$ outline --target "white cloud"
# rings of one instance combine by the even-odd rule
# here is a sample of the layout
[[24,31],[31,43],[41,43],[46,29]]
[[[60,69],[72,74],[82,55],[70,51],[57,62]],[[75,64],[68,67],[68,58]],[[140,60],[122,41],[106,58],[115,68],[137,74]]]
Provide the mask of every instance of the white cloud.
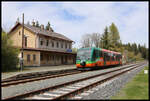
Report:
[[[16,4],[8,3],[3,3],[2,1],[2,24],[7,26],[11,26],[11,28],[19,16],[21,20],[22,13],[24,12],[25,16],[25,20],[27,23],[28,19],[31,23],[32,19],[39,20],[39,23],[42,24],[46,25],[48,21],[49,21],[56,32],[61,33],[75,41],[77,43],[73,46],[79,47],[81,38],[83,34],[95,32],[103,33],[105,26],[109,26],[113,21],[116,24],[119,30],[121,38],[124,44],[125,43],[130,42],[134,42],[143,44],[146,43],[148,48],[148,4],[147,2],[141,3],[143,2],[134,3],[136,2],[131,2],[127,3],[127,2],[123,4],[119,2],[117,4],[114,2],[93,2],[95,3],[89,2],[60,2],[62,3],[57,2],[54,4],[46,2],[44,3],[35,3],[35,2],[27,6],[27,5],[23,6],[24,4],[22,3],[22,9],[20,3],[14,3]],[[61,15],[63,10],[65,10],[71,14],[75,16],[82,16],[85,18],[82,20],[67,20],[63,18],[63,15]],[[132,8],[134,9],[129,9]]]

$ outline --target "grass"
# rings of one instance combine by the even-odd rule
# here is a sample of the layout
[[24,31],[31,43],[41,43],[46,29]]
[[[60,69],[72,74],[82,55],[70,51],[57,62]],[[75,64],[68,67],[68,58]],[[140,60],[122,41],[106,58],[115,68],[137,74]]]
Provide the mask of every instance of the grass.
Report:
[[133,78],[133,80],[126,84],[124,88],[122,89],[121,90],[118,94],[110,98],[113,99],[127,99],[138,100],[145,99],[143,100],[148,100],[149,98],[149,93],[148,95],[149,90],[148,86],[149,87],[148,79],[148,75],[149,74],[144,74],[144,71],[145,70],[148,70],[148,73],[149,73],[149,69],[147,65],[142,71]]
[[[16,68],[5,70],[7,71],[2,71],[2,73],[6,73],[15,72],[20,72],[21,70],[20,66],[17,66]],[[25,68],[25,66],[22,70],[22,71],[26,71],[32,69],[30,68]]]

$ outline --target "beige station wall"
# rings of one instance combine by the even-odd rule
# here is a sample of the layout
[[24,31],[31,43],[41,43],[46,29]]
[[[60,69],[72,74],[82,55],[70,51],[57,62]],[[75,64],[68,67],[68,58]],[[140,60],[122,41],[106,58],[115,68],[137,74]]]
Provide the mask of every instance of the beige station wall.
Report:
[[[42,52],[41,54],[43,54],[43,60],[40,61],[42,67],[43,64],[43,66],[46,65],[56,65],[69,64],[73,64],[73,59],[74,57],[72,55],[66,55],[58,53],[46,53]],[[65,57],[67,56],[67,61],[66,63]],[[62,60],[62,55],[63,57],[63,63]]]
[[[24,53],[23,56],[24,62],[24,66],[40,66],[40,52],[38,51],[28,51],[24,50],[23,53]],[[34,53],[36,55],[36,59],[37,60],[33,61],[33,57]],[[30,56],[30,61],[27,61],[27,57],[28,53]]]
[[[17,47],[22,47],[22,26],[20,26],[22,25],[18,26],[15,30],[10,33],[9,34],[11,40],[13,41],[13,45]],[[35,43],[36,45],[35,41],[36,43],[35,39],[36,41],[36,35],[30,31],[28,29],[24,28],[24,35],[27,36],[27,47],[34,48],[35,48]],[[19,36],[19,32],[20,30],[20,34]]]
[[46,65],[60,65],[61,63],[61,56],[60,58],[59,54],[49,53],[40,53],[43,54],[43,60],[40,61],[42,67],[43,64],[43,66]]

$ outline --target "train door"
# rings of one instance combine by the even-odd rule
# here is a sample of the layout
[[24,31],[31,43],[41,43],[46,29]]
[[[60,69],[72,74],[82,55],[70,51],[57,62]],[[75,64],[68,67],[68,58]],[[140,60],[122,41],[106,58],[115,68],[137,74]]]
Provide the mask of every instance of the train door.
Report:
[[104,67],[106,64],[106,54],[107,53],[103,52],[103,56],[104,60],[103,58],[104,62]]
[[93,53],[92,59],[93,58],[92,60],[95,62],[96,58],[96,52],[94,48]]
[[67,54],[65,57],[65,64],[69,64],[67,62]]
[[61,58],[61,64],[64,64],[64,60],[62,55]]

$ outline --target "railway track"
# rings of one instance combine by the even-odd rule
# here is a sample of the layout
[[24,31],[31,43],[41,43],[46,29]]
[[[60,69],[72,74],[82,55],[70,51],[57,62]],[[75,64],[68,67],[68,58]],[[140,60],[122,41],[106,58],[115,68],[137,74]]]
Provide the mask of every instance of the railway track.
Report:
[[52,78],[63,76],[77,74],[82,72],[75,69],[69,69],[71,70],[67,70],[57,71],[56,72],[52,71],[54,72],[50,71],[46,72],[30,73],[18,75],[14,77],[9,78],[4,80],[2,80],[1,85],[1,87],[6,87],[8,86],[20,84],[30,82],[41,80]]
[[61,99],[65,99],[71,96],[73,96],[84,91],[93,87],[107,81],[124,73],[134,69],[144,64],[145,63],[143,63],[137,64],[133,66],[132,64],[132,66],[118,69],[115,69],[115,70],[103,73],[88,77],[76,80],[69,82],[67,82],[53,86],[42,89],[37,90],[22,94],[9,97],[8,98],[4,98],[3,100],[14,99],[45,99],[52,100]]
[[13,85],[22,84],[35,81],[47,79],[58,77],[70,75],[77,74],[83,72],[88,72],[86,71],[79,71],[76,69],[68,69],[70,70],[65,70],[53,71],[39,72],[31,73],[21,74],[5,79],[1,81],[1,87],[7,87]]
[[85,71],[79,71],[76,69],[69,69],[67,70],[63,70],[53,71],[39,72],[31,73],[21,74],[11,77],[4,79],[1,81],[1,87],[7,87],[13,85],[21,84],[25,83],[30,82],[41,80],[53,78],[58,77],[70,75],[77,74],[83,72],[87,72]]

